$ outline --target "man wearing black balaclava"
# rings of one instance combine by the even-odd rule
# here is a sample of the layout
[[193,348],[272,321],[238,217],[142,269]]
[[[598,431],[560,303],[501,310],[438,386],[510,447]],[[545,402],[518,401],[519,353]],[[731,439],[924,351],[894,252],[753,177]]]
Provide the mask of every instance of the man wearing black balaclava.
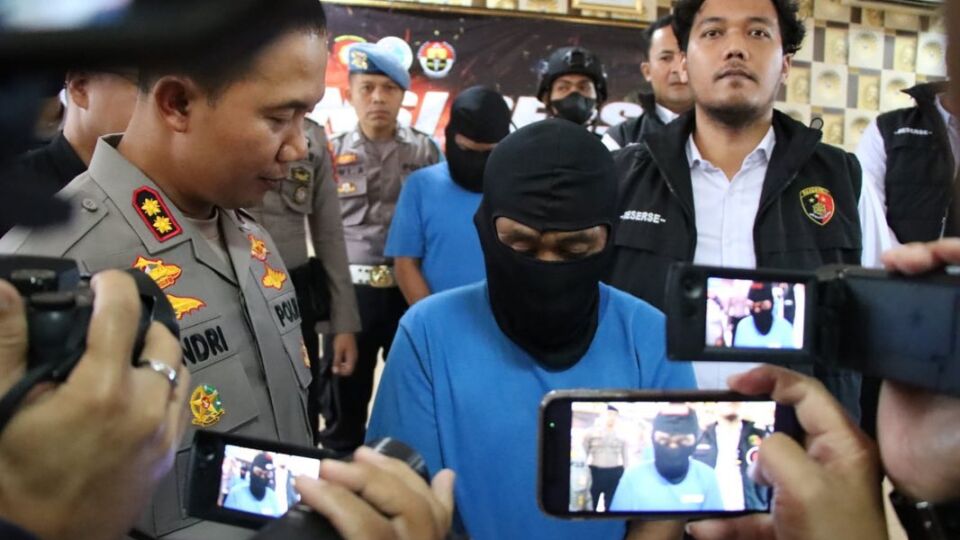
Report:
[[480,203],[486,162],[495,145],[510,132],[510,112],[502,95],[485,87],[475,86],[461,92],[453,102],[446,130],[446,161],[418,170],[409,176],[403,186],[387,239],[385,255],[393,258],[398,285],[406,300],[411,305],[430,294],[482,280],[485,276],[482,253],[476,231],[471,220]]
[[275,492],[270,483],[274,473],[274,466],[272,458],[264,453],[260,453],[253,459],[249,472],[249,480],[245,482],[240,482],[232,488],[223,502],[223,507],[266,516],[279,516],[286,510],[281,508]]
[[715,472],[710,466],[691,458],[696,446],[700,430],[695,410],[683,405],[678,411],[673,404],[666,406],[653,420],[652,430],[653,462],[645,461],[626,470],[614,495],[609,510],[614,511],[646,511],[681,512],[723,510],[723,503]]
[[739,321],[736,326],[734,338],[734,347],[790,348],[798,348],[795,341],[793,325],[788,321],[774,312],[774,298],[770,284],[757,282],[753,284],[748,293],[748,297],[751,315]]
[[538,67],[539,76],[537,97],[544,104],[548,116],[565,119],[581,125],[596,124],[600,109],[607,98],[607,82],[606,73],[599,57],[584,47],[562,47],[553,51]]
[[617,188],[610,155],[599,139],[570,121],[549,119],[526,126],[503,139],[492,152],[485,168],[483,199],[474,218],[486,266],[487,280],[432,296],[412,307],[402,319],[382,377],[367,437],[393,436],[420,450],[430,470],[451,467],[458,473],[456,508],[465,531],[478,540],[538,537],[581,539],[624,538],[624,522],[609,521],[571,522],[548,518],[537,507],[535,473],[538,404],[546,392],[566,388],[694,388],[691,366],[665,360],[665,317],[645,303],[599,282],[609,263]]

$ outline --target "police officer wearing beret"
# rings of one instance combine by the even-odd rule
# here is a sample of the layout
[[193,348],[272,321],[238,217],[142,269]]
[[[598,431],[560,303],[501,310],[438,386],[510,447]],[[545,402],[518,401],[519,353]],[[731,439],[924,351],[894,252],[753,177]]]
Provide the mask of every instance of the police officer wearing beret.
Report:
[[299,308],[289,274],[270,235],[242,208],[252,206],[290,174],[290,166],[308,155],[302,120],[323,95],[326,60],[325,19],[321,3],[309,0],[280,5],[246,35],[232,34],[178,63],[142,73],[137,104],[125,134],[99,139],[88,170],[60,192],[74,209],[68,224],[44,229],[15,228],[0,241],[0,252],[75,258],[90,273],[107,268],[140,268],[157,282],[175,309],[180,326],[183,359],[194,383],[187,394],[191,420],[170,473],[161,480],[152,504],[137,526],[146,535],[177,539],[243,539],[253,532],[190,518],[183,512],[189,450],[195,429],[212,429],[307,446],[313,442],[307,414],[307,388],[311,379],[301,338]]
[[[261,205],[249,210],[276,241],[281,258],[290,270],[290,276],[298,295],[304,341],[308,352],[313,380],[310,388],[308,409],[314,428],[318,429],[319,401],[324,394],[323,387],[330,382],[328,377],[321,377],[318,330],[332,340],[333,355],[331,368],[334,374],[348,376],[352,373],[357,357],[356,333],[360,331],[360,319],[349,271],[329,145],[324,128],[310,119],[305,119],[304,128],[307,136],[308,156],[294,163],[287,178],[265,194]],[[308,258],[305,220],[310,232],[309,239],[316,257]]]
[[[391,52],[374,44],[362,43],[351,46],[348,52],[349,76],[348,99],[358,115],[357,128],[332,138],[337,189],[351,275],[356,291],[363,330],[357,336],[359,356],[353,373],[350,377],[334,376],[325,417],[329,425],[319,436],[324,447],[350,451],[363,443],[369,401],[372,393],[373,374],[380,349],[387,353],[406,305],[395,278],[391,259],[384,257],[386,239],[403,181],[413,171],[441,161],[443,157],[436,143],[428,136],[409,127],[398,125],[397,118],[404,94],[410,85],[410,75]],[[332,357],[331,344],[324,342],[324,358]],[[325,362],[324,369],[328,371],[330,362]]]

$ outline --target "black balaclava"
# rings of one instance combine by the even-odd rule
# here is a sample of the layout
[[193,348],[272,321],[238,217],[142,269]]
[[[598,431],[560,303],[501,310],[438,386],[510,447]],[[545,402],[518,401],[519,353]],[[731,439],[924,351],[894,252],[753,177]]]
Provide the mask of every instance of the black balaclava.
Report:
[[[771,330],[773,319],[772,311],[773,303],[773,295],[770,286],[766,284],[756,284],[748,291],[748,299],[755,303],[751,310],[754,324],[758,332],[763,335],[767,335]],[[770,301],[770,308],[767,309],[757,305],[764,301]]]
[[[273,468],[272,460],[265,453],[260,453],[254,459],[251,466],[250,475],[250,490],[252,495],[258,500],[263,500],[270,480],[269,475]],[[265,476],[260,476],[254,472],[256,468],[260,468],[263,472]]]
[[481,86],[475,86],[462,91],[454,101],[451,108],[450,119],[445,129],[446,141],[446,155],[451,175],[454,181],[465,189],[478,193],[482,192],[484,170],[491,151],[484,152],[461,149],[455,142],[454,138],[458,133],[478,143],[497,143],[509,133],[510,123],[510,111],[502,95],[497,92]]
[[572,92],[562,99],[555,101],[551,101],[551,105],[555,110],[557,117],[562,118],[581,125],[585,125],[592,118],[597,105],[597,100],[586,96],[578,92]]
[[[598,324],[599,282],[609,269],[612,241],[611,227],[616,215],[616,184],[612,158],[599,139],[581,127],[565,120],[547,119],[527,126],[506,137],[493,151],[485,170],[483,199],[474,220],[484,254],[489,297],[494,316],[501,330],[513,341],[548,369],[562,369],[572,366],[585,354],[593,339]],[[576,261],[546,262],[516,251],[499,241],[494,222],[499,217],[507,217],[539,231],[575,231],[602,225],[607,227],[607,242],[602,252]]]
[[656,442],[655,433],[659,431],[672,435],[685,435],[692,434],[695,441],[699,432],[699,427],[696,412],[689,408],[688,413],[682,415],[661,413],[656,416],[653,423],[653,443],[655,466],[660,475],[668,481],[674,484],[678,484],[683,481],[687,474],[690,464],[690,458],[696,447],[696,442],[688,446],[679,445],[675,448],[668,445],[661,445]]

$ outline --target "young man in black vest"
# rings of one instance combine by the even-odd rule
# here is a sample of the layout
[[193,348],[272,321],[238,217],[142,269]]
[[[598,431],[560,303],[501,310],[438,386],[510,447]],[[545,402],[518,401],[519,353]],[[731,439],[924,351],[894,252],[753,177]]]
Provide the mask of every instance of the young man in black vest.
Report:
[[603,136],[602,141],[612,152],[630,144],[640,142],[641,136],[649,130],[659,128],[693,107],[693,98],[686,79],[681,72],[682,56],[673,28],[673,14],[660,18],[643,31],[643,58],[641,66],[642,73],[651,88],[651,92],[640,94],[639,99],[643,112],[638,116],[611,127]]
[[[795,3],[787,0],[680,0],[675,9],[675,28],[681,49],[686,52],[685,65],[696,107],[644,141],[621,151],[616,159],[621,180],[620,217],[615,233],[615,262],[609,283],[663,308],[666,271],[675,260],[720,266],[814,269],[826,263],[845,263],[876,262],[878,254],[873,226],[864,235],[861,220],[886,232],[875,194],[862,184],[860,166],[852,155],[820,142],[821,134],[772,109],[776,93],[789,73],[793,53],[800,48],[804,34]],[[854,416],[859,415],[859,376],[816,367],[816,373]],[[699,388],[725,388],[726,376],[749,366],[735,363],[701,363],[695,367]]]
[[935,240],[944,235],[960,235],[960,221],[947,217],[960,149],[960,105],[947,92],[947,82],[937,82],[918,85],[903,91],[917,101],[915,106],[885,113],[876,118],[866,129],[857,148],[856,154],[863,168],[865,180],[874,184],[881,201],[886,207],[886,220],[900,243]]

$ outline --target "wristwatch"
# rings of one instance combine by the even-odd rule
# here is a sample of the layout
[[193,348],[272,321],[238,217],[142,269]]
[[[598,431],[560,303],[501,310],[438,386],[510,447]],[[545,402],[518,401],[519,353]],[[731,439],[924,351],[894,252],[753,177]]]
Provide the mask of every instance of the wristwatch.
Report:
[[925,501],[917,501],[894,490],[890,495],[890,500],[905,531],[909,540],[937,540],[960,539],[960,499],[942,503],[932,503]]

